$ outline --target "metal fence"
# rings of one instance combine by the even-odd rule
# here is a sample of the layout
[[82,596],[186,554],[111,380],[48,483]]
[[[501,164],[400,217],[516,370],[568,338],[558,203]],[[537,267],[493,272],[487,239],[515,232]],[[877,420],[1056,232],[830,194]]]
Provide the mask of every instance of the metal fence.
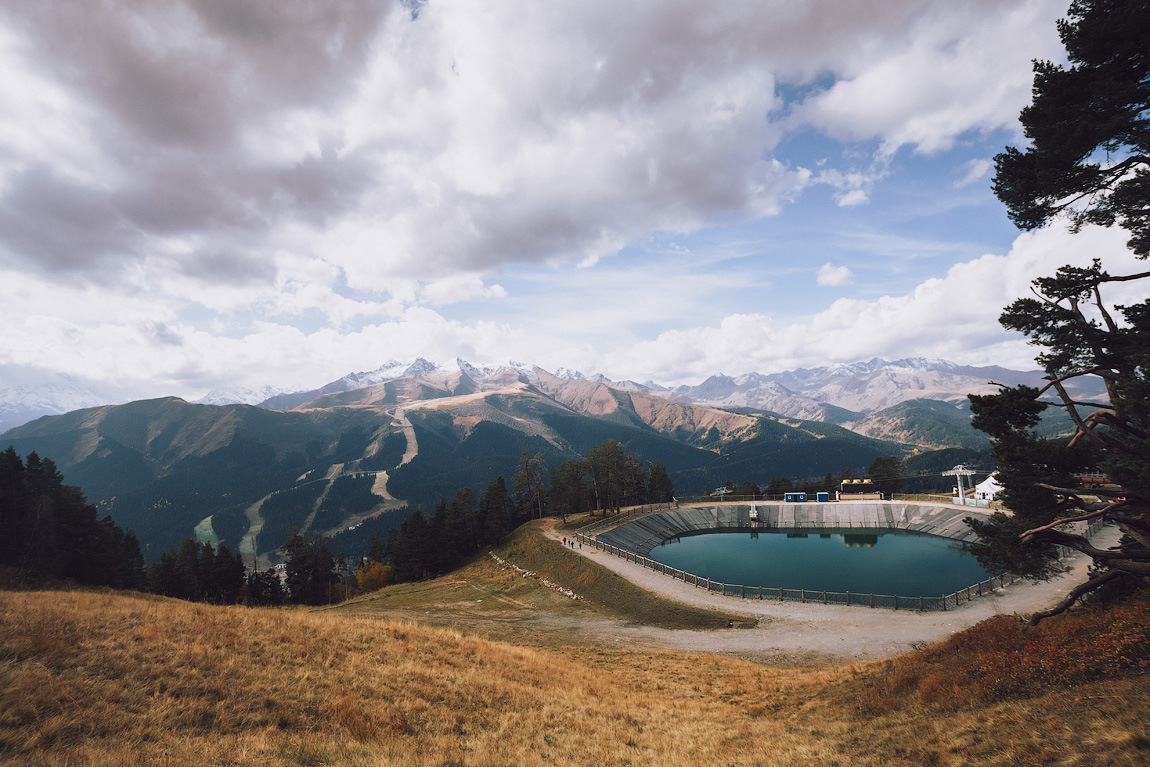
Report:
[[[850,606],[860,606],[927,611],[949,610],[1018,581],[1022,577],[1011,574],[995,576],[947,595],[909,597],[905,596],[779,588],[722,583],[705,578],[665,565],[645,556],[600,541],[583,530],[603,524],[599,522],[575,533],[577,540],[641,566],[715,593],[746,599],[770,600],[785,602],[817,603]],[[608,519],[612,522],[626,522],[628,516],[635,518],[651,512],[637,510]],[[1085,535],[1089,539],[1106,524],[1101,521],[1096,521],[1086,528]],[[1069,550],[1059,550],[1060,558]]]
[[604,518],[596,522],[587,525],[579,529],[578,534],[587,535],[593,531],[599,532],[608,527],[614,527],[653,513],[678,508],[679,503],[658,503],[656,504],[645,504],[627,508],[627,510],[613,515],[606,512]]
[[711,592],[738,598],[792,602],[920,610],[946,610],[1019,580],[1013,576],[996,576],[951,594],[942,596],[908,596],[822,591],[728,584],[712,580],[665,565],[649,558],[600,541],[580,531],[576,534],[577,540],[646,568]]

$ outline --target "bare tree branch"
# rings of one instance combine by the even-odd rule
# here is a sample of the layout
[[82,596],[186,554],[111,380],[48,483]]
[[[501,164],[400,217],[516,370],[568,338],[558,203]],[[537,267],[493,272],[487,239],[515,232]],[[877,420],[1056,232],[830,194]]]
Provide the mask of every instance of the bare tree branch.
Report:
[[1052,608],[1034,613],[1030,617],[1028,623],[1032,626],[1037,625],[1041,620],[1064,612],[1068,609],[1083,595],[1100,587],[1105,584],[1118,578],[1125,577],[1125,573],[1113,570],[1109,570],[1095,576],[1071,590],[1065,598]]
[[1095,284],[1093,287],[1093,292],[1095,299],[1095,305],[1103,318],[1110,333],[1118,333],[1118,327],[1113,320],[1104,303],[1101,297],[1099,285]]
[[1020,540],[1027,541],[1039,540],[1067,547],[1088,555],[1097,561],[1104,561],[1108,566],[1119,567],[1122,563],[1140,565],[1135,569],[1129,571],[1135,574],[1143,574],[1150,575],[1150,562],[1138,563],[1131,559],[1129,551],[1097,549],[1083,536],[1050,529],[1037,533],[1020,536]]
[[1113,276],[1107,275],[1099,280],[1101,282],[1120,282],[1131,281],[1150,277],[1150,271],[1146,272],[1121,276]]
[[1051,382],[1057,391],[1065,406],[1067,412],[1075,424],[1079,432],[1087,434],[1101,444],[1106,444],[1106,440],[1085,424],[1076,407],[1072,404],[1073,400],[1066,391],[1062,381],[1057,379]]
[[1120,502],[1116,504],[1111,504],[1104,508],[1078,517],[1064,518],[1055,521],[1043,526],[1026,531],[1020,535],[1020,538],[1039,533],[1066,524],[1082,521],[1088,521],[1096,519],[1102,516],[1111,509],[1124,503]]

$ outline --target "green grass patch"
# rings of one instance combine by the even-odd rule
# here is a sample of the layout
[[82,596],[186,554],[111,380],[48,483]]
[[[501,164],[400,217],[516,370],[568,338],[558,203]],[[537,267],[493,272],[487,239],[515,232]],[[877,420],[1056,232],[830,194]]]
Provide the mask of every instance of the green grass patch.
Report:
[[637,586],[625,578],[548,538],[532,523],[520,527],[495,551],[500,557],[525,569],[539,573],[551,581],[570,589],[596,607],[632,623],[675,629],[713,629],[749,625],[753,622],[738,614],[699,608],[665,599]]
[[581,514],[579,515],[569,516],[567,520],[557,525],[557,529],[564,531],[573,530],[577,530],[604,519],[603,515],[597,516],[592,516],[589,514]]

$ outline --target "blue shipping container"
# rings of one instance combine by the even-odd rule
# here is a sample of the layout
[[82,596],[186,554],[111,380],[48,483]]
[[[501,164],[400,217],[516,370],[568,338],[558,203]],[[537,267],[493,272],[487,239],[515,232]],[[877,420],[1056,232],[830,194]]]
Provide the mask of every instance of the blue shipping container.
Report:
[[829,502],[829,492],[819,492],[816,494],[817,502]]
[[784,493],[784,501],[793,503],[796,502],[806,502],[806,493]]

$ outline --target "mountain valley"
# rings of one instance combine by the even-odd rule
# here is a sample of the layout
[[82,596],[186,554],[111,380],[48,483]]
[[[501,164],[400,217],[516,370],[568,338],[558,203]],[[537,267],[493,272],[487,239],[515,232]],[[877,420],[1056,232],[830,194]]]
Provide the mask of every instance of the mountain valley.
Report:
[[501,475],[509,484],[524,453],[541,456],[551,468],[612,438],[643,464],[664,464],[678,495],[698,495],[727,480],[766,483],[774,477],[819,477],[848,469],[860,475],[875,458],[953,447],[986,449],[986,437],[970,429],[964,391],[990,391],[990,376],[1008,382],[1036,379],[1036,375],[915,360],[831,367],[769,376],[712,377],[695,387],[669,388],[517,365],[481,368],[462,361],[440,366],[420,359],[409,365],[390,362],[373,371],[346,375],[316,390],[276,394],[258,404],[201,404],[166,398],[86,408],[29,422],[3,433],[2,441],[24,455],[33,451],[56,462],[68,483],[77,485],[117,523],[136,532],[151,558],[191,534],[238,549],[250,561],[273,556],[291,525],[336,537],[393,527],[415,506],[427,510],[465,486],[477,493]]

